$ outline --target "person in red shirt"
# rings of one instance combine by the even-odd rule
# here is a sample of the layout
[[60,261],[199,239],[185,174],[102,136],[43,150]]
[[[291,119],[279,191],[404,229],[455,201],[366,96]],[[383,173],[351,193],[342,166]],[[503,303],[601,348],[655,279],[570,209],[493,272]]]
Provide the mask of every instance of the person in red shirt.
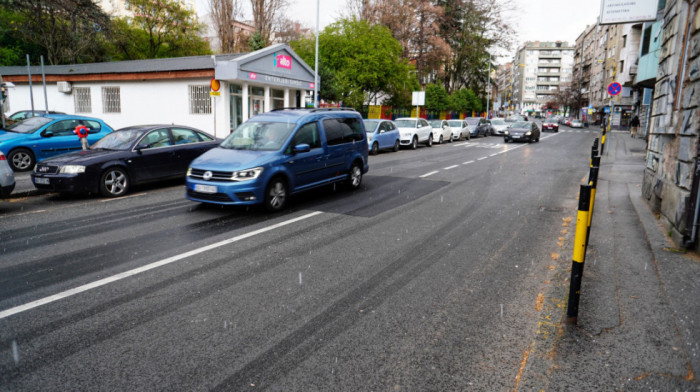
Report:
[[75,134],[77,134],[80,140],[81,144],[83,150],[88,150],[89,148],[88,142],[87,138],[89,130],[86,126],[81,123],[81,124],[76,127],[74,131]]

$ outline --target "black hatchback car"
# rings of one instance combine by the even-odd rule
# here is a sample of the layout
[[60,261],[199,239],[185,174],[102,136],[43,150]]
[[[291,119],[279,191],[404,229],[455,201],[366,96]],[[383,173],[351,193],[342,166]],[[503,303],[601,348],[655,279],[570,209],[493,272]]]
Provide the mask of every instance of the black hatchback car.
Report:
[[525,121],[520,121],[513,123],[513,125],[506,130],[504,136],[504,142],[516,141],[533,142],[538,142],[540,138],[540,130],[538,126],[535,122]]
[[63,193],[99,193],[107,197],[116,197],[126,195],[131,185],[180,177],[184,178],[190,163],[195,158],[218,145],[221,141],[200,130],[183,126],[169,125],[146,125],[123,128],[107,135],[91,146],[89,150],[73,152],[45,160],[38,163],[31,175],[35,188]]

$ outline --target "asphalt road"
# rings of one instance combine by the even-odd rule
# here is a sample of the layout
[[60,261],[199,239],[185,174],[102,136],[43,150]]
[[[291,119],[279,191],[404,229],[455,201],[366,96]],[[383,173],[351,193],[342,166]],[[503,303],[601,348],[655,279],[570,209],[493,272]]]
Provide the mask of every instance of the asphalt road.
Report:
[[538,303],[550,285],[557,266],[570,263],[570,254],[563,252],[562,243],[572,238],[565,228],[566,218],[575,217],[579,184],[588,172],[590,147],[597,133],[586,130],[573,132],[564,126],[559,133],[543,133],[539,144],[504,144],[502,138],[490,137],[372,156],[361,190],[351,193],[330,187],[297,196],[286,211],[271,215],[259,209],[210,207],[185,200],[183,184],[177,182],[136,189],[127,198],[111,199],[43,194],[0,201],[0,391],[130,390],[134,391],[251,390],[309,391],[443,391],[448,390],[517,391],[528,346],[538,332],[542,316]]

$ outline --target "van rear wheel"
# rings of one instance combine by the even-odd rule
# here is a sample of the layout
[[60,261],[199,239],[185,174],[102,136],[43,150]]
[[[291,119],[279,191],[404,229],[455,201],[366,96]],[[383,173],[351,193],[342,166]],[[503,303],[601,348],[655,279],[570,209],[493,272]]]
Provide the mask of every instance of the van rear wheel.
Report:
[[349,176],[347,184],[349,190],[355,190],[359,188],[361,184],[362,180],[362,169],[358,163],[353,163],[350,169]]

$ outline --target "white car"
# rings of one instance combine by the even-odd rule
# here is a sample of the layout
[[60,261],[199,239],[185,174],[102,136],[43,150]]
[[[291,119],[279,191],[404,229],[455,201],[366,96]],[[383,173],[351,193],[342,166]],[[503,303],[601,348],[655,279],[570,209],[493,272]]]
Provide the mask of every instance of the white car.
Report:
[[463,120],[447,120],[448,123],[452,131],[451,139],[455,141],[458,141],[464,138],[469,141],[470,137],[470,134],[467,123]]
[[6,157],[0,150],[0,197],[7,197],[11,194],[15,187],[15,182],[14,173],[7,161]]
[[433,143],[432,135],[433,129],[425,119],[421,118],[403,117],[405,118],[397,118],[394,122],[398,128],[400,133],[400,143],[404,146],[409,146],[413,149],[416,149],[418,143],[424,143],[426,146],[431,147]]
[[572,128],[583,128],[583,124],[581,120],[575,119],[571,120],[571,121],[569,126]]
[[491,120],[492,130],[494,133],[494,135],[504,135],[505,132],[509,125],[513,124],[512,123],[508,123],[502,118],[494,118]]
[[446,120],[430,120],[429,123],[433,129],[433,134],[432,138],[434,143],[442,144],[444,140],[445,141],[452,141],[452,132],[450,126]]

